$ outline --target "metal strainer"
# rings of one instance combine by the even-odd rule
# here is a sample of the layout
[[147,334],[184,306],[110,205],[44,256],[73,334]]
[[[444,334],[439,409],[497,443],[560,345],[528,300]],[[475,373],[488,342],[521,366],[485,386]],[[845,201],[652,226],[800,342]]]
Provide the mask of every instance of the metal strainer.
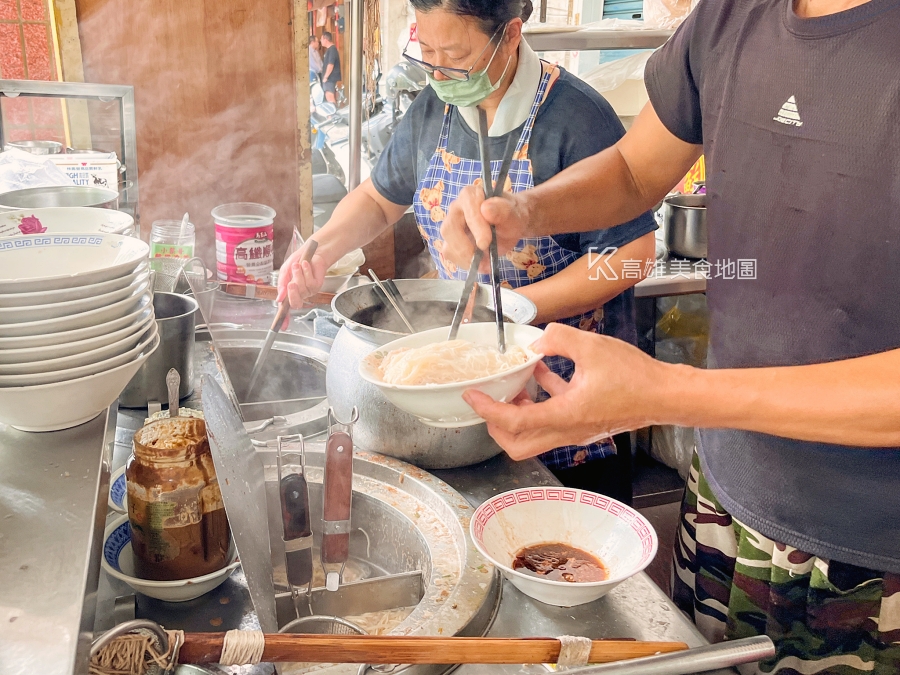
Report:
[[328,615],[313,615],[296,619],[283,626],[278,632],[283,633],[324,634],[345,635],[366,635],[366,631],[354,623],[340,617]]

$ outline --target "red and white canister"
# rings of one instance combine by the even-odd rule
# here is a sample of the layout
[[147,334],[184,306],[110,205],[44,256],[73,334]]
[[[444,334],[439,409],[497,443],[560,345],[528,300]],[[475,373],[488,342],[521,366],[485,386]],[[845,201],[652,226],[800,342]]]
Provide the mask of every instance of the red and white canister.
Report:
[[274,255],[274,220],[276,213],[273,208],[260,204],[243,202],[223,205],[214,208],[211,213],[215,224],[217,270],[218,280],[227,282],[261,284],[269,284],[272,278]]

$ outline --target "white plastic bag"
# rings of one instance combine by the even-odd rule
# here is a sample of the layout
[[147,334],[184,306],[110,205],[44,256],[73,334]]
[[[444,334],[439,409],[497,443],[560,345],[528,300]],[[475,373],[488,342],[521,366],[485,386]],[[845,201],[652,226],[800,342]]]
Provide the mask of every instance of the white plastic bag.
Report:
[[15,190],[41,187],[64,186],[74,185],[73,181],[46,156],[36,155],[17,149],[13,148],[0,154],[0,194]]
[[604,96],[620,117],[633,117],[638,115],[649,99],[643,78],[645,65],[653,52],[648,50],[639,52],[623,58],[599,64],[582,75],[582,79]]
[[671,30],[677,28],[684,20],[690,12],[693,6],[691,0],[643,0],[643,19],[648,28]]
[[609,92],[622,86],[628,80],[638,80],[643,82],[644,69],[653,51],[644,51],[619,59],[599,64],[580,76],[588,84],[601,93]]

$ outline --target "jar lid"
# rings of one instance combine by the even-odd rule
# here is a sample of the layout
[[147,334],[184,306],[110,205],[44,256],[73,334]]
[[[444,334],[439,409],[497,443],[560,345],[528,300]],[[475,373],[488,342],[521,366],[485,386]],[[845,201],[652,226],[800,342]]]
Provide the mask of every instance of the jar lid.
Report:
[[267,226],[272,224],[277,212],[269,206],[250,202],[241,202],[217,206],[210,212],[217,225],[228,227],[252,227]]

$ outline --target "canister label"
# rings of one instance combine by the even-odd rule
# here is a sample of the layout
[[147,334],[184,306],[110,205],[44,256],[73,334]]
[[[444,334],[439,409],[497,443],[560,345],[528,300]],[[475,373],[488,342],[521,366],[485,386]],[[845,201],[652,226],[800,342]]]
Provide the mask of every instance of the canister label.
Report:
[[219,280],[240,283],[267,284],[271,281],[274,258],[274,225],[259,227],[229,227],[216,223],[216,248],[217,270]]

